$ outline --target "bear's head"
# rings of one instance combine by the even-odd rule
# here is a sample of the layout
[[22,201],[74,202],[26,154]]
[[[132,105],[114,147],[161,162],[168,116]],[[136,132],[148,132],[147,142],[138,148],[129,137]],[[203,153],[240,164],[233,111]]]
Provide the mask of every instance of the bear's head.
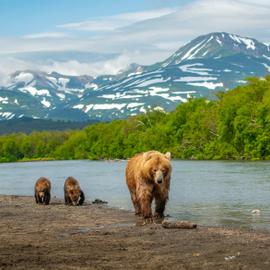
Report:
[[79,202],[81,191],[79,186],[77,185],[72,186],[69,190],[69,196],[71,200],[73,205],[77,205]]
[[38,191],[38,195],[42,203],[44,202],[45,198],[45,197],[47,194],[47,189],[43,188],[45,189],[42,189]]
[[169,180],[171,175],[171,165],[170,158],[171,160],[171,155],[168,151],[165,155],[157,151],[150,151],[143,154],[143,169],[142,171],[143,177],[156,184],[160,185]]

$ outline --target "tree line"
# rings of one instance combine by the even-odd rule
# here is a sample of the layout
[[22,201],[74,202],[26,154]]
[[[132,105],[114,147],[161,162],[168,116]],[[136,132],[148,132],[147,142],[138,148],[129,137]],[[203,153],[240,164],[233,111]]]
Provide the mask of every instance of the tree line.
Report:
[[99,123],[90,125],[82,130],[68,131],[34,132],[30,134],[17,133],[0,136],[0,162],[7,162],[23,160],[48,159],[89,159],[93,160],[106,159],[126,159],[137,153],[153,149],[163,152],[170,151],[175,159],[205,159],[209,160],[226,159],[266,160],[270,159],[270,75],[263,78],[249,78],[247,85],[239,86],[232,90],[218,93],[215,100],[210,101],[203,98],[193,99],[181,104],[173,111],[168,113],[156,110],[123,120],[116,120],[109,123]]

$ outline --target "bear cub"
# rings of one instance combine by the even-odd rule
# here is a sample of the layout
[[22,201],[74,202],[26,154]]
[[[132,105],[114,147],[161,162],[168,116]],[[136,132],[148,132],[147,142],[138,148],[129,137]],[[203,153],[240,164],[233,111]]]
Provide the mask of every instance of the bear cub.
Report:
[[41,177],[36,181],[35,188],[35,192],[34,190],[35,195],[35,199],[37,204],[43,204],[48,205],[50,202],[51,195],[50,194],[51,189],[51,185],[50,181],[46,178],[45,177]]
[[65,204],[68,205],[72,205],[76,206],[77,205],[81,205],[84,203],[85,197],[83,192],[80,187],[79,183],[76,179],[72,177],[68,177],[65,182],[64,187],[64,192]]

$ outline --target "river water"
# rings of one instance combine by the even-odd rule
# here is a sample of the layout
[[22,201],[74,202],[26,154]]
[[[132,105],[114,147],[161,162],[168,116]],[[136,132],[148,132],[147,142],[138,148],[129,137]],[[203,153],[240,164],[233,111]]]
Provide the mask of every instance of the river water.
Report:
[[[171,182],[170,200],[167,205],[166,214],[177,218],[190,220],[202,225],[219,226],[227,226],[237,228],[246,228],[270,231],[270,162],[202,161],[173,161],[173,172]],[[124,177],[126,161],[83,161],[60,161],[13,163],[6,163],[0,164],[0,194],[17,195],[33,195],[35,181],[41,176],[48,177],[52,183],[52,196],[63,199],[63,185],[66,177],[73,176],[78,179],[88,201],[92,201],[96,198],[108,201],[110,206],[126,209],[132,209],[129,193],[125,183]]]

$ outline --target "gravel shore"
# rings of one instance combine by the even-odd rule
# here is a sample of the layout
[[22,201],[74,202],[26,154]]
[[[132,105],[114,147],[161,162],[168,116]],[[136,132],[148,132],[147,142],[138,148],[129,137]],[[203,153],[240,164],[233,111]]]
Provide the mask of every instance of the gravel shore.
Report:
[[204,227],[199,226],[195,229],[188,230],[180,229],[165,229],[159,224],[140,226],[139,219],[135,217],[133,213],[96,204],[87,204],[79,207],[65,206],[61,200],[53,199],[49,206],[36,205],[33,197],[13,196],[0,195],[0,269],[203,269],[208,270],[227,269],[236,270],[255,269],[270,269],[270,234],[250,231],[233,230],[224,228]]

